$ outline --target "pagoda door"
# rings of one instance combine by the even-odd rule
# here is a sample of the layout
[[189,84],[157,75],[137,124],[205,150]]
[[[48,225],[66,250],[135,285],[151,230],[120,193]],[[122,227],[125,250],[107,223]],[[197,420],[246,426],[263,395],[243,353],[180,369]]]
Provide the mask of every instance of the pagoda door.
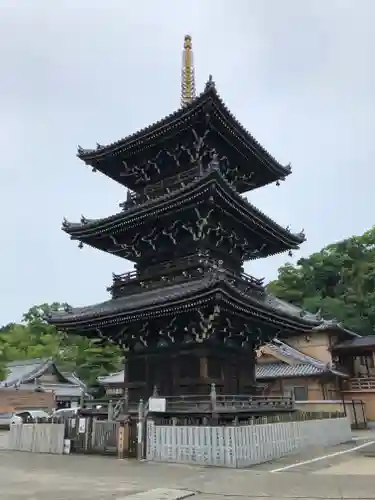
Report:
[[239,382],[238,371],[239,373],[237,362],[234,358],[229,358],[225,364],[224,373],[224,391],[228,394],[239,394]]
[[161,396],[169,396],[173,395],[173,378],[172,361],[169,357],[169,359],[161,359],[158,369],[159,375],[159,392]]
[[148,367],[149,367],[148,388],[150,395],[152,394],[155,387],[156,387],[159,395],[162,396],[168,396],[173,394],[173,376],[172,372],[171,359],[163,356],[153,356],[149,358]]

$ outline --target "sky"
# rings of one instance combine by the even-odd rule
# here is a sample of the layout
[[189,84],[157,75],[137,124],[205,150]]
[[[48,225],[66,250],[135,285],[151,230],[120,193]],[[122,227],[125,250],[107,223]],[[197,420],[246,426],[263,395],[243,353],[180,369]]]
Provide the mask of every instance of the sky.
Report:
[[59,301],[79,306],[106,300],[112,272],[121,273],[132,269],[131,263],[85,246],[81,251],[60,228],[63,217],[76,222],[83,213],[88,219],[113,214],[126,196],[124,188],[99,173],[94,173],[75,157],[77,145],[90,148],[117,140],[165,116],[179,107],[181,54],[184,34],[193,36],[197,88],[202,91],[208,75],[212,74],[220,95],[239,120],[281,163],[292,163],[293,173],[280,187],[272,186],[261,188],[249,196],[249,200],[282,225],[289,225],[294,232],[304,229],[308,239],[291,259],[285,254],[246,265],[246,271],[258,277],[276,278],[278,267],[288,260],[295,262],[330,243],[364,231],[374,225],[375,143],[373,137],[375,121],[375,34],[372,28],[375,12],[374,0],[211,0],[182,2],[139,0],[135,2],[120,0],[32,0],[0,0],[0,148],[0,209],[2,242],[0,246],[0,325],[19,319],[34,304]]

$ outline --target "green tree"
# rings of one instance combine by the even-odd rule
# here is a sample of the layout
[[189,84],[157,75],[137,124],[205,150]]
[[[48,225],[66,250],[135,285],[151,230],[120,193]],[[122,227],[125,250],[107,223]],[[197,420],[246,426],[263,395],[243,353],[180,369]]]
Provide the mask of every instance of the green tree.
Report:
[[289,263],[280,268],[277,280],[270,282],[267,289],[278,297],[297,305],[310,312],[320,311],[322,315],[328,319],[335,319],[342,322],[344,326],[362,334],[372,334],[375,330],[375,227],[360,236],[355,236],[328,246],[306,258],[301,258],[295,266]]
[[97,377],[120,369],[122,358],[122,352],[118,347],[110,343],[97,339],[89,339],[83,336],[73,335],[58,331],[54,326],[50,325],[44,320],[47,312],[59,310],[67,305],[65,304],[54,303],[50,305],[46,304],[34,306],[24,314],[22,324],[10,324],[0,329],[0,377],[2,373],[1,368],[7,362],[14,360],[38,358],[53,358],[62,369],[73,371],[87,383],[94,383]]

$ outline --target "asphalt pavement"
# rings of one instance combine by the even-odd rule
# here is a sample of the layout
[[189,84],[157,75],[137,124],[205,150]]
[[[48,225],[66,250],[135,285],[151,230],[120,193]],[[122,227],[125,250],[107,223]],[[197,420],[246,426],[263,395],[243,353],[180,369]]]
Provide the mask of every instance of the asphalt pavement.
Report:
[[[375,440],[374,434],[362,434],[357,442],[330,448],[317,448],[306,453],[283,459],[249,469],[239,470],[166,464],[141,463],[134,460],[121,460],[111,457],[70,455],[62,456],[0,451],[0,480],[2,498],[9,500],[171,500],[190,497],[195,500],[264,499],[274,500],[287,498],[311,500],[318,499],[375,499],[375,458],[365,456],[366,447],[357,448]],[[6,436],[0,436],[0,443],[6,441]]]

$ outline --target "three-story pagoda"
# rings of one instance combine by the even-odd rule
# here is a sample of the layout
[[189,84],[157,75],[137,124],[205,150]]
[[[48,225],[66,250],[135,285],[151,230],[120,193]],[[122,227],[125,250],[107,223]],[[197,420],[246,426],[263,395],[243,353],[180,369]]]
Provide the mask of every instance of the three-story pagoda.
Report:
[[83,218],[79,223],[63,222],[63,230],[74,240],[133,262],[136,270],[122,275],[113,275],[110,300],[89,307],[73,308],[51,314],[47,321],[63,330],[88,336],[111,339],[126,350],[125,386],[129,389],[130,399],[150,396],[156,386],[161,396],[208,392],[211,383],[215,383],[218,392],[229,394],[253,393],[255,385],[255,347],[275,336],[308,330],[319,324],[319,319],[267,294],[262,282],[243,273],[244,262],[299,248],[305,237],[303,233],[295,234],[279,225],[249,203],[242,194],[273,182],[278,183],[291,173],[290,167],[279,164],[231,114],[219,96],[211,76],[200,96],[195,96],[191,38],[187,35],[183,52],[182,101],[180,109],[156,123],[130,136],[105,146],[99,145],[94,149],[78,148],[78,157],[95,171],[99,171],[128,188],[126,201],[120,205],[122,210],[115,215],[96,220]]

